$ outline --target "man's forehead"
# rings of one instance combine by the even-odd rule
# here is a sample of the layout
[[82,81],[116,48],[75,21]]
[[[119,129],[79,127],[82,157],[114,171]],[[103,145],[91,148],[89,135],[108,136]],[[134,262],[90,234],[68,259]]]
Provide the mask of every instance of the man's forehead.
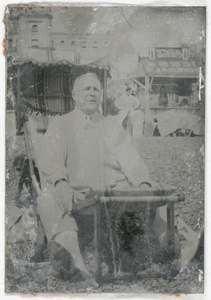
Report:
[[74,83],[74,89],[77,89],[81,87],[81,88],[85,86],[94,85],[95,85],[99,87],[101,87],[101,86],[100,82],[97,76],[93,73],[87,73],[89,74],[85,74],[77,78]]

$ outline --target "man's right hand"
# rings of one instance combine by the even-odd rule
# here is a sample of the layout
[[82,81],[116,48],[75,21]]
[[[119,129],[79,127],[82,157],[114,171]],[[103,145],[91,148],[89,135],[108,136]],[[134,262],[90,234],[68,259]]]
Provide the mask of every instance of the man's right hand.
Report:
[[68,213],[72,211],[73,194],[73,190],[70,186],[67,181],[62,181],[57,184],[55,188],[55,197],[58,204],[64,211],[64,212],[68,212]]

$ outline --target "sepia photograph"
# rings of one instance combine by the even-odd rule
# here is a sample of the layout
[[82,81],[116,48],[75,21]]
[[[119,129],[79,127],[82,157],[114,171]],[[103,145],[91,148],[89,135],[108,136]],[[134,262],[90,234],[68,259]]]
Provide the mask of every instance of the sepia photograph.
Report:
[[92,5],[70,5],[47,3],[20,4],[6,5],[4,19],[5,26],[6,102],[5,148],[6,153],[5,206],[5,292],[9,294],[31,293],[80,294],[176,294],[204,294],[204,279],[205,151],[206,6],[194,6]]

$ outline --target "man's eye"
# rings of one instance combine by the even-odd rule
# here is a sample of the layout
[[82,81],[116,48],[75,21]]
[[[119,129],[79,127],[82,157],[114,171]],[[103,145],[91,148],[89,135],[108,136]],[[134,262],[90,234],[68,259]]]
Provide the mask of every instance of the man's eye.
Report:
[[[100,92],[100,90],[98,88],[94,87],[93,86],[93,90],[96,92]],[[83,89],[85,91],[89,91],[91,88],[92,87],[87,87]]]

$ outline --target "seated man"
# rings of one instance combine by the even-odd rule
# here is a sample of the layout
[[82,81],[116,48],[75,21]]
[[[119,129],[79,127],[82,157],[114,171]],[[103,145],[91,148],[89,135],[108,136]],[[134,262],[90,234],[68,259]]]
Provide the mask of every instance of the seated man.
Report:
[[75,110],[63,116],[59,116],[50,124],[45,136],[40,162],[41,170],[42,194],[37,198],[38,206],[38,211],[46,234],[51,261],[56,270],[71,273],[73,269],[79,269],[84,278],[89,278],[90,275],[85,265],[79,248],[78,235],[78,227],[74,218],[71,212],[75,204],[81,201],[85,201],[89,195],[88,188],[92,189],[108,187],[117,189],[128,187],[151,186],[151,181],[145,164],[131,144],[130,139],[125,130],[119,126],[108,123],[98,111],[101,100],[102,91],[100,82],[94,73],[88,73],[77,78],[74,83],[72,94],[75,104]]

